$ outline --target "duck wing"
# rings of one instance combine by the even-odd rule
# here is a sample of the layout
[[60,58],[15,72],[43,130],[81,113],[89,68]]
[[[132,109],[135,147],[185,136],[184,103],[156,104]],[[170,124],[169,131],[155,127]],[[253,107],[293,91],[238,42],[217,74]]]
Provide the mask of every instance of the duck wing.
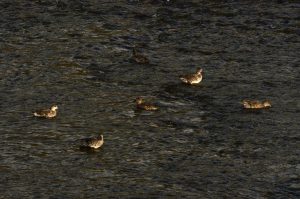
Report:
[[96,148],[98,148],[102,146],[104,142],[101,138],[84,138],[86,139],[81,139],[81,142],[80,147]]
[[195,80],[196,80],[196,78],[198,77],[193,74],[188,74],[190,75],[184,75],[180,76],[180,79],[185,83],[190,83]]
[[146,110],[156,110],[159,108],[157,106],[150,104],[145,104],[144,106]]
[[38,110],[34,112],[34,115],[38,117],[44,117],[48,115],[51,111],[50,109],[40,109],[42,110]]
[[151,111],[159,109],[158,108],[158,107],[152,104],[144,103],[139,105],[138,104],[137,108],[140,109]]

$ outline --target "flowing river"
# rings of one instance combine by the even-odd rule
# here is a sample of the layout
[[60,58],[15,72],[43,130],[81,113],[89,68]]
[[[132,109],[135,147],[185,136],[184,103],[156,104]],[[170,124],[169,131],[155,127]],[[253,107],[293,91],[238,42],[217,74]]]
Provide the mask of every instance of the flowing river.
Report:
[[[300,127],[299,123],[300,111],[300,3],[296,1],[275,1],[153,0],[69,0],[0,0],[0,108],[0,198],[40,198],[63,199],[86,198],[254,198],[290,199],[300,197]],[[97,150],[80,150],[76,140],[96,136],[103,133],[105,141],[103,147]],[[255,111],[244,111],[241,103],[243,99],[270,100],[272,105],[270,109]],[[179,75],[193,73],[199,67],[203,69],[203,81],[198,85],[188,86],[180,82]],[[54,104],[58,105],[58,115],[54,120],[33,118],[32,111],[41,108],[47,108]],[[137,111],[134,100],[138,95],[160,107],[158,111]],[[138,64],[131,60],[133,48],[149,58],[150,64]]]

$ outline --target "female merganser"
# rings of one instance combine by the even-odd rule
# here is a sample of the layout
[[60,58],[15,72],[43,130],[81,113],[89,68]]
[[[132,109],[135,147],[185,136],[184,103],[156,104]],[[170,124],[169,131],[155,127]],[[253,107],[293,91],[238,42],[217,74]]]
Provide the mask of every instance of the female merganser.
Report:
[[56,117],[57,113],[58,106],[56,105],[52,105],[50,109],[46,109],[38,110],[33,113],[35,117],[49,118],[47,119],[52,118]]
[[136,101],[136,105],[137,109],[147,110],[149,111],[153,111],[158,109],[158,107],[151,104],[146,103],[141,97],[137,97],[135,101]]
[[242,103],[245,109],[257,109],[270,108],[271,106],[271,105],[270,101],[266,100],[261,102],[259,101],[243,100]]
[[148,64],[149,62],[149,60],[145,55],[141,54],[138,53],[135,48],[133,48],[132,55],[132,61],[133,59],[136,63],[141,64]]
[[104,144],[104,140],[103,135],[99,135],[98,137],[89,138],[81,139],[81,143],[80,147],[85,148],[91,148],[95,149],[99,148]]
[[202,74],[203,70],[200,68],[198,68],[195,74],[192,74],[180,76],[180,78],[184,83],[192,85],[193,84],[197,84],[201,82],[202,80]]

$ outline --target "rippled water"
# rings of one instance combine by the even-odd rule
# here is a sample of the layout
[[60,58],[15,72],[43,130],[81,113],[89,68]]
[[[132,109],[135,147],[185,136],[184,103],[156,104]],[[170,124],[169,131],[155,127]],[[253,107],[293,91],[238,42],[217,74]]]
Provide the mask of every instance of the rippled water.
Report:
[[[0,184],[1,198],[150,198],[300,198],[299,121],[299,91],[300,81],[299,61],[300,39],[299,22],[300,4],[296,1],[195,1],[172,0],[168,1],[151,0],[105,1],[90,0],[86,1],[48,0],[33,1],[1,0],[0,5],[1,12],[0,25],[0,98],[1,102],[0,123]],[[96,135],[101,132],[105,135],[105,144],[99,151],[80,151],[75,140]],[[241,110],[241,99],[270,99],[273,107],[268,110],[252,112]],[[203,83],[198,86],[188,86],[180,84],[179,75],[194,72],[198,66],[204,69]],[[51,121],[33,118],[31,112],[38,108],[47,107],[54,103],[59,106],[59,116]],[[142,96],[160,106],[159,112],[136,111],[133,100],[138,96]],[[130,61],[133,46],[150,58],[150,64],[140,65]]]

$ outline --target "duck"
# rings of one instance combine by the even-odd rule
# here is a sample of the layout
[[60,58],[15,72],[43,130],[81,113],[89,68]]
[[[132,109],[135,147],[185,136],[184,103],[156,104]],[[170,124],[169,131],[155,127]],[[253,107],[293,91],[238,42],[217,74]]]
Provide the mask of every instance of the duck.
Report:
[[201,82],[202,80],[202,75],[203,69],[199,68],[197,69],[195,74],[191,74],[185,75],[180,76],[181,81],[184,83],[192,85],[193,84],[197,84]]
[[58,106],[56,105],[51,106],[49,109],[44,109],[38,110],[33,113],[35,117],[46,118],[48,119],[56,117],[57,113]]
[[98,135],[100,136],[90,138],[86,138],[79,140],[81,141],[80,146],[80,148],[84,148],[97,149],[101,147],[104,143],[104,140],[103,135]]
[[154,105],[146,103],[143,98],[139,97],[138,96],[135,100],[137,109],[143,110],[152,111],[158,110],[158,107]]
[[137,52],[135,48],[133,48],[132,55],[132,61],[133,59],[136,63],[141,64],[147,64],[149,63],[149,59],[144,55]]
[[242,103],[244,108],[247,109],[259,109],[270,108],[271,106],[271,105],[270,101],[266,100],[264,101],[248,100],[243,100]]

